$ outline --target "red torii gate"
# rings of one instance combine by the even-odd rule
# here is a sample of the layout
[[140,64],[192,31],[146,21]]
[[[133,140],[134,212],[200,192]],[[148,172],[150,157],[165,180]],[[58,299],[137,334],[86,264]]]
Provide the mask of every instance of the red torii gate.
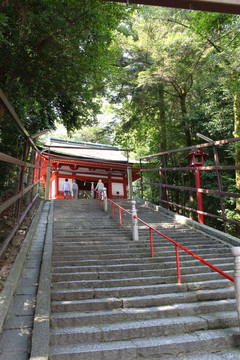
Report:
[[240,14],[240,0],[103,0],[106,1],[112,1],[125,3],[130,4],[137,4],[157,6],[167,7],[178,8],[193,10],[200,10],[204,11],[217,12],[233,14]]

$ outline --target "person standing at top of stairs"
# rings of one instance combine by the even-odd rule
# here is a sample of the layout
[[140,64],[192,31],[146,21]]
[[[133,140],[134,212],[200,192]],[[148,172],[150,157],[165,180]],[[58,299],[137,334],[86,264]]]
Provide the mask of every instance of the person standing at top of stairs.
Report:
[[65,179],[65,182],[63,183],[64,199],[68,199],[69,196],[71,196],[70,182],[69,184],[68,179]]
[[74,180],[72,186],[72,199],[78,199],[78,186],[76,180]]
[[101,195],[101,200],[103,200],[103,194],[104,184],[101,179],[99,179],[96,187],[95,190],[99,191],[99,192]]

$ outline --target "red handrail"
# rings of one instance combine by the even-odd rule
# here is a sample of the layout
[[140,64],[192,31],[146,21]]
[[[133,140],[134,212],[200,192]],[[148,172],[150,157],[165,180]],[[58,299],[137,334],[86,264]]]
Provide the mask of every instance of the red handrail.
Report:
[[[175,246],[176,258],[178,281],[179,285],[181,282],[180,266],[179,255],[179,248],[180,248],[195,258],[203,263],[229,280],[233,282],[234,282],[234,278],[230,276],[224,272],[208,262],[175,241],[155,228],[150,225],[135,215],[132,217],[136,219],[139,221],[149,228],[150,236],[150,238],[151,256],[154,257],[153,241],[152,236],[152,231],[156,231],[155,232],[174,244]],[[112,203],[112,218],[114,218],[114,205],[118,207],[119,209],[119,213],[120,225],[122,228],[122,214],[121,212],[122,210],[128,214],[132,216],[131,212],[128,211],[116,203],[104,196],[105,199],[111,203]],[[100,194],[97,190],[93,189],[96,193],[96,200],[97,198],[97,192],[100,196]]]
[[[175,244],[176,248],[180,248],[191,255],[192,256],[211,268],[225,277],[231,281],[234,282],[234,278],[230,276],[216,267],[200,257],[194,253],[178,243],[174,240],[169,237],[147,223],[143,221],[143,220],[136,216],[133,217],[148,227],[174,244]],[[176,250],[177,265],[178,271],[178,279],[180,279],[180,274],[179,257],[178,250]]]
[[[123,211],[129,215],[131,216],[132,215],[131,212],[128,211],[122,207],[105,196],[103,194],[103,198],[106,199],[112,204],[112,217],[114,220],[114,206],[118,207],[119,209],[119,217],[120,227],[122,227],[122,211]],[[93,189],[93,190],[96,194],[96,201],[97,199],[97,194],[99,194],[99,206],[101,203],[101,198],[102,194],[100,194],[97,190]]]

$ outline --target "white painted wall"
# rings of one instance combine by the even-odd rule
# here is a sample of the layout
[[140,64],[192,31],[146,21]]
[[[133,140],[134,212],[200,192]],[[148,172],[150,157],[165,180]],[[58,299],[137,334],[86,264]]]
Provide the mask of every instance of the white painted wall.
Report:
[[113,181],[112,186],[112,195],[123,196],[124,196],[124,188],[122,183],[114,183]]

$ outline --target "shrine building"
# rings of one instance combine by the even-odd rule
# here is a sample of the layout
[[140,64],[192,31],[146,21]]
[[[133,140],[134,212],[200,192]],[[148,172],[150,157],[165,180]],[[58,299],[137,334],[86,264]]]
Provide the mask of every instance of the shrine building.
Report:
[[[47,164],[50,168],[50,185],[49,194],[50,199],[63,199],[63,184],[66,178],[70,183],[71,187],[74,179],[77,182],[80,196],[84,195],[89,195],[91,190],[91,184],[93,183],[95,187],[100,178],[107,189],[107,196],[111,199],[128,198],[128,189],[132,189],[132,183],[140,177],[140,170],[138,165],[130,161],[128,155],[128,150],[123,150],[114,146],[58,139],[54,138],[50,138],[48,144],[45,144],[41,157],[38,155],[35,162],[40,165],[41,169],[40,174],[40,182],[46,189],[47,175]],[[122,155],[124,151],[127,155]]]

